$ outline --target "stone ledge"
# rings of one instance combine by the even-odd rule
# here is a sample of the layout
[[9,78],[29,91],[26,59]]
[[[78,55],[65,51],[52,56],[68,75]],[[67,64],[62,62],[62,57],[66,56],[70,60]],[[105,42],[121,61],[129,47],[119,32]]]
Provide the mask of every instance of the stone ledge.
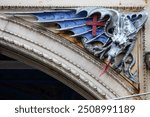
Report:
[[1,0],[0,2],[0,6],[60,6],[58,7],[63,6],[67,6],[65,7],[70,6],[108,6],[115,7],[113,6],[121,7],[125,7],[123,6],[130,7],[134,7],[145,6],[147,4],[147,0],[121,0],[123,1],[119,0],[113,0],[113,3],[112,0],[85,0],[87,1],[81,0],[83,1],[79,0],[31,0],[33,1],[29,0],[14,0],[16,1],[8,0]]

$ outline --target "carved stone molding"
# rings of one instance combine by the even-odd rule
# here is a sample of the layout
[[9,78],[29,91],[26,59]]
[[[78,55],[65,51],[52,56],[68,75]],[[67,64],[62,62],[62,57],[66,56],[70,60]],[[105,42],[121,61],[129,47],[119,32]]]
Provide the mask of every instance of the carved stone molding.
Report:
[[99,74],[102,69],[103,63],[100,63],[98,59],[94,57],[84,50],[61,37],[41,27],[18,18],[10,19],[5,18],[7,17],[0,16],[0,45],[1,53],[16,59],[34,67],[41,70],[59,80],[73,89],[88,99],[111,99],[117,97],[129,95],[133,94],[138,92],[137,89],[121,76],[111,69],[109,69],[108,73],[103,76],[104,77],[99,78]]

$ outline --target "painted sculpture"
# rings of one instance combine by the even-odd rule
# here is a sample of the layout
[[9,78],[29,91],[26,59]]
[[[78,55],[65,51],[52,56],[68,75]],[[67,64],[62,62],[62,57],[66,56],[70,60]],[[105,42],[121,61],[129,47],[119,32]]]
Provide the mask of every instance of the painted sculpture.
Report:
[[[138,75],[137,71],[133,73],[132,74],[131,70],[135,63],[135,59],[133,55],[132,56],[132,51],[135,45],[137,32],[140,30],[146,21],[148,17],[147,13],[143,11],[139,12],[127,13],[123,13],[113,9],[104,8],[96,7],[83,7],[85,8],[67,9],[56,9],[48,11],[44,11],[31,13],[29,13],[37,17],[37,22],[42,23],[56,23],[61,27],[57,30],[63,31],[67,30],[73,32],[73,33],[74,34],[70,36],[76,37],[81,40],[85,48],[96,56],[103,60],[106,60],[107,64],[105,69],[103,73],[102,74],[106,71],[109,65],[112,64],[113,68],[120,72],[122,71],[126,77],[127,76],[132,82],[137,82],[137,75]],[[121,57],[120,58],[118,62],[117,57]]]

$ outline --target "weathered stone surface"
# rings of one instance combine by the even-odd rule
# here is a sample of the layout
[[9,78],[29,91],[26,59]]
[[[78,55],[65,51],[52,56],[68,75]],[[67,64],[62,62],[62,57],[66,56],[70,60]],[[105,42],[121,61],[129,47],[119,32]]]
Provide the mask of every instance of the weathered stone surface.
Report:
[[[23,20],[17,19],[9,19],[4,16],[0,16],[0,50],[2,53],[17,59],[21,61],[37,68],[54,77],[69,86],[88,99],[109,99],[117,97],[122,96],[130,95],[138,92],[137,88],[132,85],[126,80],[121,76],[111,69],[110,68],[107,75],[106,73],[103,77],[99,78],[99,74],[102,70],[102,63],[95,59],[90,55],[75,45],[74,44],[70,45],[70,42],[66,41],[63,37],[58,36],[50,31],[40,29],[39,27]],[[95,0],[95,2],[90,0],[85,2],[81,1],[79,5],[77,0],[72,2],[68,2],[68,0],[63,0],[67,2],[59,2],[59,0],[38,0],[34,1],[28,0],[14,0],[16,1],[8,0],[1,0],[0,3],[1,12],[12,10],[14,7],[16,11],[20,9],[23,11],[23,9],[32,9],[32,7],[36,9],[40,8],[44,6],[46,8],[52,6],[80,6],[78,5],[85,6],[91,5],[102,6],[114,6],[119,7],[123,6],[128,7],[144,7],[150,16],[150,4],[148,1],[140,0],[127,0],[125,1],[115,0],[112,2],[112,0],[106,0],[102,2]],[[143,69],[141,76],[140,87],[140,92],[150,92],[150,70],[147,69],[141,64],[139,67]],[[150,51],[150,18],[149,18],[145,26],[144,44],[142,49],[145,51]],[[139,60],[142,64],[143,63],[143,54],[141,54]],[[148,96],[144,99],[150,99],[150,96]],[[147,63],[149,63],[149,56],[147,60]],[[11,6],[9,7],[3,7],[1,6]],[[111,1],[111,4],[107,4]]]

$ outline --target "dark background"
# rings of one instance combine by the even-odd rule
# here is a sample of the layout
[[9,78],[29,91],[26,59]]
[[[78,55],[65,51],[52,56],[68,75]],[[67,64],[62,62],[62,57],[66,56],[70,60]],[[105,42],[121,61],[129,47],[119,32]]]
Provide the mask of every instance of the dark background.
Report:
[[73,90],[60,82],[51,77],[40,71],[32,68],[28,69],[28,67],[24,67],[24,65],[20,65],[18,61],[16,65],[16,60],[9,58],[3,55],[0,55],[0,99],[10,100],[79,100],[86,99]]

